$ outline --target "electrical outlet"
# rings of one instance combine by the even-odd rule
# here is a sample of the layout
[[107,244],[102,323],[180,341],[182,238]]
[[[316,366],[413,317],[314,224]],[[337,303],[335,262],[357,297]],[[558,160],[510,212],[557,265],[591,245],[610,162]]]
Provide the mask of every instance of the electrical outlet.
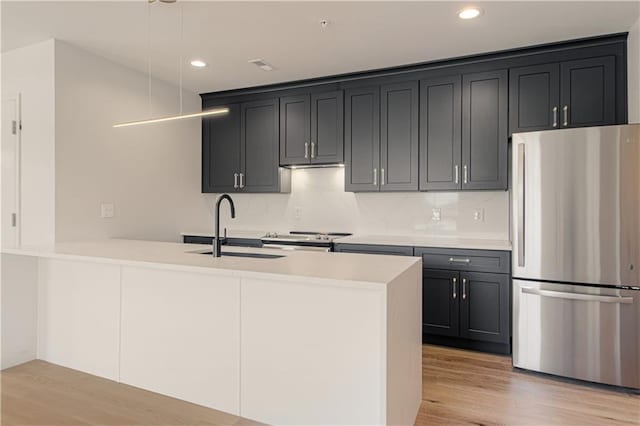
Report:
[[101,218],[113,218],[114,216],[114,204],[108,203],[104,204],[101,204]]
[[431,220],[434,221],[440,221],[441,219],[441,209],[439,208],[433,208],[432,211],[432,215]]
[[299,207],[295,207],[294,212],[294,216],[295,220],[300,220],[301,218],[301,208]]
[[473,212],[473,219],[476,221],[480,221],[480,222],[484,221],[484,209],[482,208],[475,208]]

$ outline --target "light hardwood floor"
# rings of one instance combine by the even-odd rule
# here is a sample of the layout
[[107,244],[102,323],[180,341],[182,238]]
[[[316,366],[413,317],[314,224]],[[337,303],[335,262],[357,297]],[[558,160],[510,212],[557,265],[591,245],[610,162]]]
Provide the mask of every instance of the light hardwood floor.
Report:
[[[423,400],[416,424],[522,424],[537,425],[568,424],[577,425],[640,424],[640,395],[595,386],[579,384],[546,376],[514,371],[509,357],[431,346],[423,346]],[[59,425],[245,425],[256,424],[248,420],[40,361],[35,361],[3,371],[0,375],[2,388],[1,426],[34,425],[50,426]]]

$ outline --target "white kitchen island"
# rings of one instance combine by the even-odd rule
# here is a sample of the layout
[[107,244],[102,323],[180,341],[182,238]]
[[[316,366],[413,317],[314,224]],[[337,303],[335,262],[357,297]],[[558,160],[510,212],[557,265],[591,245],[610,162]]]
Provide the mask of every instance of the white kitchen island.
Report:
[[210,246],[126,240],[111,240],[96,242],[66,243],[47,248],[26,248],[3,250],[2,281],[3,367],[13,359],[20,362],[36,358],[259,421],[276,424],[413,424],[421,401],[421,265],[420,258],[225,247],[227,251],[284,254],[283,258],[263,259],[236,257],[215,258],[200,253]]

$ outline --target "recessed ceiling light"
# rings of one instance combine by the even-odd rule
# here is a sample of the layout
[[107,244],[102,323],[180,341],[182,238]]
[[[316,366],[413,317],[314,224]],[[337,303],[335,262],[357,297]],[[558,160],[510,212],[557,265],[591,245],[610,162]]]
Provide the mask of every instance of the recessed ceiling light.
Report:
[[273,66],[263,60],[258,58],[259,59],[254,59],[247,61],[257,66],[261,69],[265,71],[271,71],[274,69]]
[[193,67],[202,68],[207,66],[206,62],[205,62],[201,60],[192,60],[190,63]]
[[482,12],[480,8],[474,7],[466,7],[458,12],[458,14],[459,18],[464,19],[472,19],[477,17],[481,15]]

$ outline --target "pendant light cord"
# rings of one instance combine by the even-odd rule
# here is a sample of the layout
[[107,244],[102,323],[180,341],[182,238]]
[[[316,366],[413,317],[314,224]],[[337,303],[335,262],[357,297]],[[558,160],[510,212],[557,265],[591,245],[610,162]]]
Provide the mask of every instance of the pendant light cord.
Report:
[[184,113],[183,112],[183,89],[182,91],[183,83],[182,64],[183,58],[182,54],[183,42],[184,23],[183,14],[183,5],[184,4],[180,3],[180,32],[179,55],[179,94],[180,110],[180,114]]
[[148,2],[148,11],[147,34],[147,53],[148,53],[147,57],[148,79],[148,108],[149,112],[147,116],[152,117],[152,101],[151,92],[152,88],[151,73],[151,2]]

